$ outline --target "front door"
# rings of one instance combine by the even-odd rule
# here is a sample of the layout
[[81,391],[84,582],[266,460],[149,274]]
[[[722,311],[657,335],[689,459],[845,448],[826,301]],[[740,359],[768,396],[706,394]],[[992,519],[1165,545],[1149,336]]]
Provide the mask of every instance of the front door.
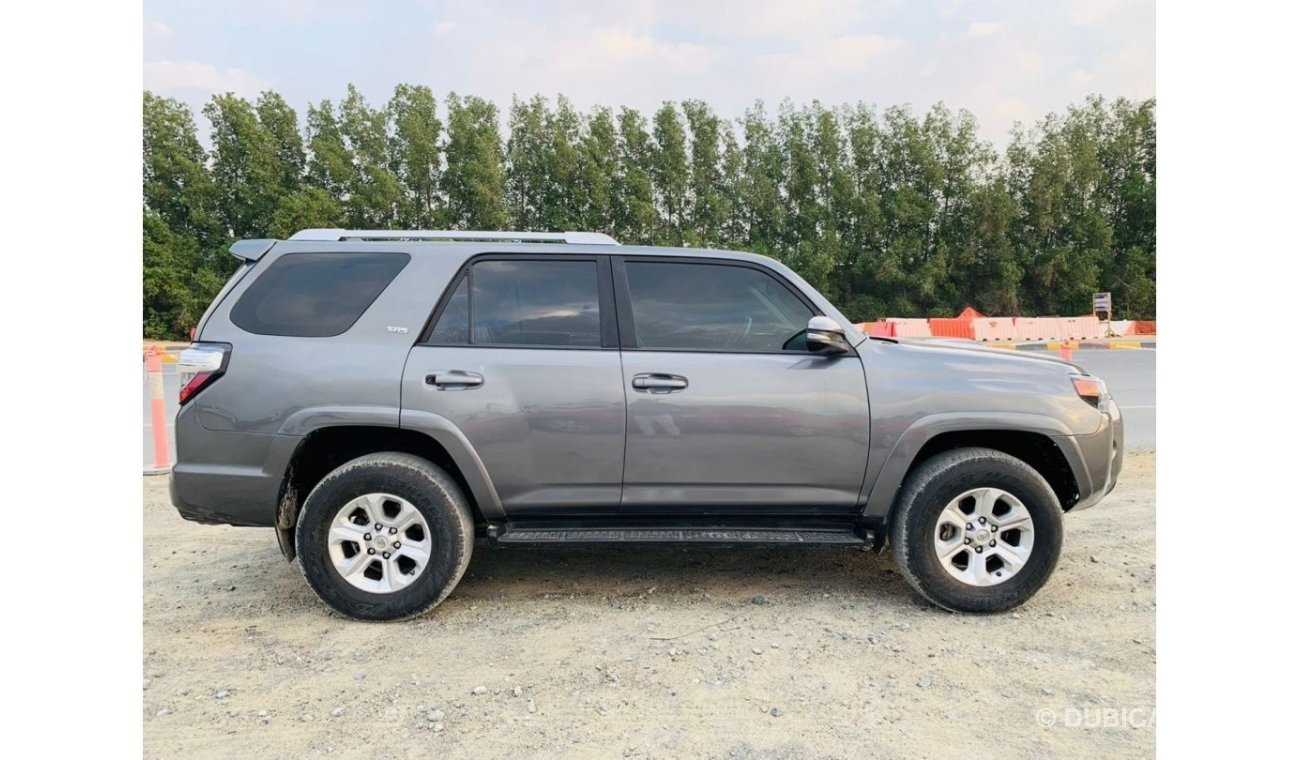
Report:
[[866,471],[869,417],[864,371],[858,355],[825,356],[808,353],[801,338],[809,319],[820,312],[777,274],[759,265],[711,259],[628,258],[615,260],[614,275],[623,345],[622,378],[627,399],[628,419],[622,502],[623,513],[709,512],[722,514],[849,513],[855,508]]
[[625,408],[607,257],[493,256],[472,259],[446,297],[429,336],[412,350],[403,376],[402,408],[430,412],[449,420],[460,429],[480,457],[508,515],[516,517],[539,513],[586,514],[616,511],[619,505],[625,434]]

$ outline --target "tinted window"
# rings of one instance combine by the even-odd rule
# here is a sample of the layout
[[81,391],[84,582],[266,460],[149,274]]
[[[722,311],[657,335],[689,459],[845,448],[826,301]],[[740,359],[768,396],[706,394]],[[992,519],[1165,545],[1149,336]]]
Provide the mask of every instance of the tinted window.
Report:
[[627,262],[626,268],[638,346],[645,348],[750,351],[800,350],[802,344],[798,339],[813,314],[812,310],[774,277],[753,268],[722,265],[647,262]]
[[600,342],[597,266],[594,261],[520,261],[483,261],[473,265],[470,278],[471,291],[472,343],[478,345],[530,345],[600,347]]
[[430,343],[445,345],[452,344],[464,344],[468,342],[469,326],[469,287],[467,278],[462,278],[458,286],[444,308],[430,337]]
[[324,337],[338,335],[350,328],[409,261],[409,255],[401,253],[340,254],[336,253],[284,254],[252,283],[232,309],[231,319],[240,328],[257,334],[307,337]]

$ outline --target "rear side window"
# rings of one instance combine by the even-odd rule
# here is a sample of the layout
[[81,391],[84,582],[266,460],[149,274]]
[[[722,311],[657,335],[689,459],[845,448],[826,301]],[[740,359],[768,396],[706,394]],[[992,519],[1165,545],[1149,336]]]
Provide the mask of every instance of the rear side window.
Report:
[[231,321],[244,330],[257,334],[302,337],[327,337],[339,335],[349,329],[409,262],[409,255],[402,253],[297,253],[281,256],[248,287],[231,312]]
[[430,337],[430,343],[441,345],[584,347],[597,348],[601,347],[598,271],[595,261],[487,260],[474,263],[447,303]]

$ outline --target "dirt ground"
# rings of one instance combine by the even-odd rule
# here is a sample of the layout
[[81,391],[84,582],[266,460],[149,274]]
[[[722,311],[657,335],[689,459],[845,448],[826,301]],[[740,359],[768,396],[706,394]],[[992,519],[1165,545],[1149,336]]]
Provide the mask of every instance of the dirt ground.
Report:
[[1118,488],[1101,506],[1067,517],[1065,550],[1055,575],[1042,592],[1016,613],[977,617],[945,613],[920,602],[894,570],[890,559],[852,550],[496,550],[479,543],[463,582],[445,603],[423,619],[395,624],[361,624],[330,614],[306,587],[297,565],[283,562],[270,530],[203,526],[182,521],[167,501],[166,478],[145,478],[143,715],[145,757],[295,757],[324,754],[352,757],[651,757],[800,758],[809,757],[1152,756],[1155,743],[1155,454],[1130,454]]

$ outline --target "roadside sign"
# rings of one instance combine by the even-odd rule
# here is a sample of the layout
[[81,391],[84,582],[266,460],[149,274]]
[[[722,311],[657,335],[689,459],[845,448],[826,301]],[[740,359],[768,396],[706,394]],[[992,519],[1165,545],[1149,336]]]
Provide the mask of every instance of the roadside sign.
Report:
[[1109,316],[1112,312],[1112,296],[1110,292],[1103,292],[1093,294],[1094,310],[1095,314],[1105,313]]

